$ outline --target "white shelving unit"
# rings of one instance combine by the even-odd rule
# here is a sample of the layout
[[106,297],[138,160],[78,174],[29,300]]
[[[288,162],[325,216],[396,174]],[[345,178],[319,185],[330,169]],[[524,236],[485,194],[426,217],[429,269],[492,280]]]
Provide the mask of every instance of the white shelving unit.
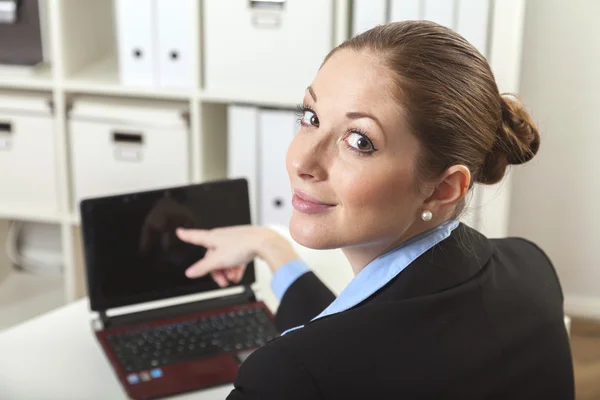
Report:
[[[64,285],[65,301],[72,301],[86,295],[84,270],[77,204],[72,203],[72,175],[69,159],[68,115],[74,100],[81,96],[101,98],[108,102],[118,102],[122,99],[173,101],[186,104],[189,111],[189,130],[190,182],[194,183],[226,177],[227,104],[244,103],[268,107],[289,108],[295,106],[304,95],[281,87],[266,88],[264,92],[244,92],[235,87],[226,90],[208,91],[204,89],[202,67],[204,63],[202,17],[204,0],[194,1],[194,29],[193,44],[194,52],[193,65],[196,72],[192,87],[179,89],[156,87],[136,87],[122,85],[119,79],[114,4],[114,0],[47,0],[52,67],[28,75],[13,73],[10,68],[0,68],[0,93],[4,90],[36,91],[50,94],[52,99],[58,181],[59,209],[56,213],[39,212],[35,210],[0,209],[0,221],[17,220],[54,223],[61,226],[62,251],[64,258]],[[491,62],[505,91],[518,88],[518,72],[520,65],[520,52],[520,28],[524,0],[492,1],[494,12],[494,33],[491,43]],[[352,0],[328,0],[333,4],[334,16],[333,20],[332,47],[350,37]],[[509,36],[504,31],[517,33]],[[306,27],[310,30],[310,20]]]
[[[125,98],[146,101],[153,99],[185,103],[189,109],[190,131],[190,171],[191,183],[226,177],[226,106],[231,103],[248,103],[271,107],[289,108],[295,106],[302,97],[302,93],[290,93],[283,90],[275,95],[260,93],[245,93],[234,90],[223,92],[206,92],[201,85],[202,33],[201,25],[203,1],[194,2],[196,21],[193,42],[196,74],[194,85],[188,88],[141,87],[121,85],[119,77],[116,31],[114,13],[114,0],[47,0],[52,65],[39,71],[23,73],[17,68],[0,66],[0,91],[12,90],[40,92],[51,95],[53,106],[60,209],[55,213],[41,212],[36,210],[0,209],[0,223],[6,228],[7,221],[14,220],[60,224],[64,264],[63,283],[66,303],[86,295],[84,267],[79,226],[80,220],[76,204],[72,204],[72,173],[69,163],[69,153],[68,114],[73,101],[79,97],[99,97],[109,102],[118,102]],[[348,27],[347,23],[350,10],[349,0],[332,0],[336,13],[336,26],[334,44],[340,43],[347,38]],[[0,262],[8,263],[3,256]]]

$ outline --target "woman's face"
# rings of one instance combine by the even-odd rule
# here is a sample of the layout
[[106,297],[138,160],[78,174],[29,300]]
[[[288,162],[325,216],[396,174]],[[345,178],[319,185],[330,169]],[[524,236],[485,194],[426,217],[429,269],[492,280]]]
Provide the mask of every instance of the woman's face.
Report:
[[294,193],[293,203],[294,207],[290,227],[293,238],[302,245],[313,248],[359,248],[363,246],[379,247],[384,250],[410,236],[418,229],[421,206],[425,198],[415,185],[415,167],[419,144],[415,136],[410,133],[402,109],[392,95],[390,89],[393,85],[390,73],[378,59],[368,53],[344,49],[333,54],[320,70],[305,94],[301,125],[289,148],[287,155],[287,168]]

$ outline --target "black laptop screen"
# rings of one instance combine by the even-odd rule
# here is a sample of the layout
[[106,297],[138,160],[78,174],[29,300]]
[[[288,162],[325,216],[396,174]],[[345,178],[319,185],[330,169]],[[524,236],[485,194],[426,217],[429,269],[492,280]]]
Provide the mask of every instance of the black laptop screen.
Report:
[[[205,254],[206,248],[185,243],[175,236],[176,227],[208,229],[227,226],[250,224],[250,215],[247,182],[242,179],[219,181],[162,190],[83,200],[80,205],[88,288],[92,310],[100,310],[142,302],[218,289],[218,285],[209,276],[192,280],[185,276],[185,270]],[[251,262],[239,286],[253,283],[255,279],[254,268]]]

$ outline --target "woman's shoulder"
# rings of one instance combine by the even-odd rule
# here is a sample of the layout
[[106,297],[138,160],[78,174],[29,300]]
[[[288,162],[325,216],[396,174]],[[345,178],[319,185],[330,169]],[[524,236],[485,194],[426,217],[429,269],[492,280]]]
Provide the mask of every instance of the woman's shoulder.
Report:
[[510,236],[505,238],[494,238],[490,240],[495,246],[503,250],[510,251],[517,253],[521,253],[525,255],[540,257],[551,264],[551,260],[545,250],[543,250],[541,246],[533,240],[518,236]]

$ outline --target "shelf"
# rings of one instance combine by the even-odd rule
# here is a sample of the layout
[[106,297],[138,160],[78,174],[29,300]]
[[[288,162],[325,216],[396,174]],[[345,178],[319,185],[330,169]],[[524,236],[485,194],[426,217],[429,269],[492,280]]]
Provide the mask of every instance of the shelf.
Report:
[[85,66],[77,72],[71,77],[66,79],[64,86],[65,91],[75,93],[136,97],[142,97],[168,99],[189,100],[193,95],[193,89],[166,88],[151,86],[146,87],[138,86],[127,86],[122,84],[119,79],[118,67],[118,63],[115,57],[105,57]]
[[62,219],[61,215],[57,212],[53,213],[46,211],[37,210],[16,209],[12,207],[9,209],[0,209],[0,219],[5,219],[25,221],[39,222],[54,223],[61,223]]
[[261,106],[281,108],[295,108],[298,103],[302,101],[303,93],[277,93],[264,91],[260,93],[248,93],[232,91],[228,91],[218,90],[220,91],[205,90],[200,93],[200,99],[205,102],[222,103],[236,103],[249,104]]
[[4,65],[0,65],[0,88],[20,89],[41,90],[52,90],[52,71],[50,66],[30,67],[25,67]]

